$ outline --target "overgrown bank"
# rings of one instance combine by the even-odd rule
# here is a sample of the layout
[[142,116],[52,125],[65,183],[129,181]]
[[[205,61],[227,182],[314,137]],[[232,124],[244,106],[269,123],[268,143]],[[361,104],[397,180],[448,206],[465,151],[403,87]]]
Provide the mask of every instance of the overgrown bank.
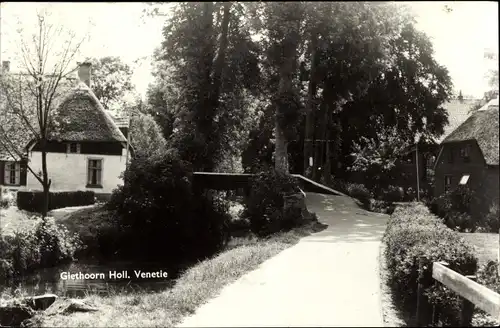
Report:
[[[180,276],[174,288],[160,293],[132,292],[122,291],[106,297],[92,296],[87,299],[100,309],[93,314],[79,314],[69,317],[63,315],[47,316],[51,312],[64,307],[64,303],[54,306],[38,317],[44,325],[82,325],[83,320],[93,326],[106,322],[110,325],[143,325],[149,322],[153,325],[170,325],[216,294],[221,288],[287,247],[296,243],[302,237],[322,227],[317,221],[314,215],[306,210],[305,201],[293,177],[270,170],[257,175],[251,182],[250,194],[245,199],[242,212],[236,216],[230,215],[228,201],[213,191],[202,191],[192,188],[192,174],[187,163],[166,152],[147,158],[135,158],[125,174],[124,185],[117,189],[107,204],[81,210],[56,223],[54,219],[48,218],[35,225],[34,232],[16,233],[13,237],[2,236],[2,242],[17,246],[8,253],[0,254],[3,262],[12,262],[13,270],[4,270],[10,277],[29,272],[45,266],[54,266],[62,261],[92,257],[102,260],[127,259],[140,265],[141,261],[154,261],[169,269],[175,269],[172,278]],[[139,319],[124,318],[122,313],[134,313]],[[170,304],[169,311],[165,312],[165,303]]]
[[263,262],[296,243],[303,237],[322,228],[316,223],[309,223],[301,227],[287,232],[281,232],[266,238],[235,238],[228,245],[227,250],[222,252],[213,258],[203,261],[187,270],[177,281],[172,289],[157,293],[136,292],[132,293],[119,293],[106,297],[91,295],[84,300],[87,304],[97,307],[99,311],[88,313],[75,313],[71,315],[62,314],[67,299],[59,299],[46,313],[38,314],[31,323],[36,326],[47,327],[63,326],[68,327],[96,327],[101,326],[126,327],[155,326],[172,327],[181,321],[183,317],[192,314],[198,307],[217,295],[223,287],[233,282],[246,273],[255,269]]

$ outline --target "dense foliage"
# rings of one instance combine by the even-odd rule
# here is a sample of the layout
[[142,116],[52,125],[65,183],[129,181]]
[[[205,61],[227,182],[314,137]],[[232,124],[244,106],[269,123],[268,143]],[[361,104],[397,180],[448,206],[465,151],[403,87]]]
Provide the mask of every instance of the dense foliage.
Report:
[[482,225],[481,221],[471,215],[471,207],[475,201],[475,194],[468,186],[460,185],[455,188],[447,192],[433,200],[430,207],[435,214],[444,219],[444,223],[450,228],[462,232],[467,231],[472,232]]
[[303,218],[301,212],[289,213],[285,212],[285,197],[293,194],[300,193],[297,182],[294,177],[272,169],[261,172],[254,177],[251,183],[251,189],[249,197],[245,200],[245,208],[242,216],[249,219],[252,232],[260,236],[266,236],[281,231],[291,230],[290,229],[299,225]]
[[[404,148],[419,135],[423,143],[442,133],[448,117],[441,105],[451,96],[451,82],[447,71],[434,60],[432,46],[427,36],[414,28],[415,21],[403,5],[390,3],[273,3],[178,3],[164,29],[164,40],[155,57],[155,83],[149,88],[148,105],[170,143],[179,149],[182,158],[193,163],[195,170],[239,169],[233,158],[242,157],[244,171],[258,171],[263,164],[273,165],[283,172],[309,173],[318,181],[323,177],[326,183],[331,182],[331,174],[348,179],[352,170],[365,171],[362,162],[372,163],[368,169],[375,179],[391,176],[391,164]],[[373,151],[386,144],[392,151],[382,153]],[[310,157],[314,164],[309,167]]]
[[92,90],[105,109],[116,109],[123,105],[123,100],[125,96],[133,91],[133,85],[131,81],[133,72],[130,66],[124,63],[123,62],[120,57],[114,57],[108,56],[106,57],[90,59],[92,72],[92,80],[91,84]]
[[461,312],[459,298],[456,294],[438,285],[433,285],[429,269],[435,261],[446,261],[451,269],[464,275],[475,274],[477,267],[477,260],[474,255],[474,249],[463,240],[458,233],[451,230],[437,217],[432,214],[423,204],[413,204],[405,207],[398,207],[390,218],[384,238],[386,249],[385,253],[390,280],[397,297],[396,303],[404,310],[414,314],[416,307],[417,288],[419,272],[419,261],[422,260],[426,270],[424,274],[424,286],[427,286],[425,292],[428,296],[431,303],[440,305],[442,311],[441,319],[445,325],[459,325]]
[[228,218],[226,212],[204,194],[195,193],[192,188],[192,173],[190,164],[181,160],[174,154],[164,151],[147,158],[139,157],[133,160],[124,175],[124,185],[114,191],[108,207],[116,212],[118,218],[119,234],[123,239],[120,245],[122,253],[136,258],[162,260],[174,263],[213,254],[222,247],[226,239],[225,228]]
[[61,263],[73,260],[75,253],[81,249],[82,245],[78,236],[70,233],[67,229],[56,224],[53,218],[48,217],[44,219],[34,217],[31,219],[39,221],[31,229],[16,232],[13,236],[9,235],[0,235],[0,276],[1,280],[14,279],[22,279],[23,276],[36,270],[42,268],[55,266]]
[[131,122],[130,132],[131,134],[131,144],[134,150],[134,156],[149,157],[155,154],[155,153],[164,151],[167,147],[167,143],[163,135],[159,126],[152,116],[148,114],[139,114],[134,116]]

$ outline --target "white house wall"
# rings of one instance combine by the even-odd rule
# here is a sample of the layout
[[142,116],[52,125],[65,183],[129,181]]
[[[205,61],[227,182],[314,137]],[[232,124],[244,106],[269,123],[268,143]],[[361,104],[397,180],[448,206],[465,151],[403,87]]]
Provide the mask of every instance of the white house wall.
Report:
[[[123,180],[119,177],[125,169],[126,156],[109,155],[72,154],[58,153],[47,153],[47,168],[50,180],[52,180],[50,190],[53,191],[93,191],[98,194],[102,193],[109,194],[119,185],[123,184]],[[102,188],[87,188],[87,167],[89,159],[102,159]],[[41,152],[33,151],[30,154],[30,165],[34,172],[41,172],[42,168],[42,157]],[[41,184],[32,174],[28,172],[26,190],[42,190]]]

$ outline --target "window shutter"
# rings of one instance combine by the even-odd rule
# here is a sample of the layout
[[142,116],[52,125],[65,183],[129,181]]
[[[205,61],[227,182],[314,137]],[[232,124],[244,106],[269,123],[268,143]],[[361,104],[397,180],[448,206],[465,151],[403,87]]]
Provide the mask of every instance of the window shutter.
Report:
[[5,176],[4,174],[4,184],[10,184],[10,163],[6,163],[5,165],[4,172]]
[[15,184],[18,185],[20,184],[20,163],[13,164],[15,165]]

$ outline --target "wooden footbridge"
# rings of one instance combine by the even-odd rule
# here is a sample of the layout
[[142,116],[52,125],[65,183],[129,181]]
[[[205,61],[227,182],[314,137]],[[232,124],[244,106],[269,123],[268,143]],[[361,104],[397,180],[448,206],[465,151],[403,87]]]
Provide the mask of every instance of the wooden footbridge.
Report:
[[[247,193],[250,187],[250,181],[254,174],[240,173],[228,173],[206,172],[193,172],[193,183],[195,188],[203,189],[222,190],[243,190]],[[316,182],[301,175],[297,174],[292,174],[297,180],[301,189],[306,192],[310,192],[334,195],[339,195],[346,196],[340,192]]]

